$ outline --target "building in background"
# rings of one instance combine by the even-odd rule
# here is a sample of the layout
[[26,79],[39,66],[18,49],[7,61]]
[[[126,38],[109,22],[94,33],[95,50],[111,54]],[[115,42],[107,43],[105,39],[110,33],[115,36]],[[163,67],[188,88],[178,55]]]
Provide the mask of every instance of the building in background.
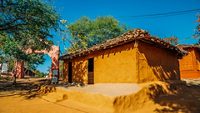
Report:
[[200,78],[200,46],[198,45],[178,45],[180,46],[177,46],[188,54],[186,55],[181,59],[179,60],[180,66],[181,78]]

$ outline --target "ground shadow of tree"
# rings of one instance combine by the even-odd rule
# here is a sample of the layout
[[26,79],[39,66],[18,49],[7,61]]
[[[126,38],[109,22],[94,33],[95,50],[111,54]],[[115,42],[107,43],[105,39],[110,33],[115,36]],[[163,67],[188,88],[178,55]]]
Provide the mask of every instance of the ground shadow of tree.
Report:
[[[50,83],[48,79],[36,79],[32,80],[26,79],[20,79],[20,81],[19,79],[15,85],[12,84],[12,81],[8,80],[1,80],[0,83],[0,97],[4,97],[18,95],[26,97],[28,99],[34,97],[35,97],[39,94],[36,93],[41,89],[41,86],[48,85]],[[10,93],[7,93],[8,92]]]
[[199,113],[200,111],[200,84],[184,84],[186,85],[181,85],[171,86],[177,91],[176,93],[171,95],[167,94],[161,95],[158,97],[154,99],[155,103],[156,103],[162,106],[166,106],[163,108],[158,108],[154,111],[160,113],[178,112],[191,113]]

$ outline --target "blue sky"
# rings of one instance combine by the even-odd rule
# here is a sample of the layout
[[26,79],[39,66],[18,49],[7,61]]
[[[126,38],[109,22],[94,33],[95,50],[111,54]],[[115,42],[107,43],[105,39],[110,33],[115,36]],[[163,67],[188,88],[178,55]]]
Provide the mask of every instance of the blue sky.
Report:
[[[184,44],[191,44],[197,42],[192,36],[197,25],[197,16],[200,12],[194,12],[181,15],[172,16],[154,17],[149,17],[135,18],[131,16],[133,16],[150,14],[170,12],[177,11],[187,10],[200,8],[200,0],[51,0],[53,5],[56,9],[56,10],[60,15],[62,19],[66,19],[69,23],[73,23],[78,19],[83,16],[87,16],[93,19],[99,16],[112,16],[116,18],[121,23],[126,25],[130,28],[140,28],[149,31],[152,35],[160,37],[166,37],[175,36],[179,38],[179,43]],[[44,64],[38,66],[39,71],[47,72],[48,66],[49,68],[51,64],[51,60],[46,54],[46,60]],[[56,45],[60,39],[60,38],[57,34],[53,39]],[[61,50],[63,47],[61,43]]]

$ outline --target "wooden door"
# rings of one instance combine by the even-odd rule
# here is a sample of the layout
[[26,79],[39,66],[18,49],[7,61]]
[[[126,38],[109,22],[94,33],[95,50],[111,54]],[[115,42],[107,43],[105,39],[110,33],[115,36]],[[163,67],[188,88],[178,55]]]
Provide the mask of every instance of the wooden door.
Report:
[[72,83],[72,62],[69,62],[68,65],[68,82],[71,83]]
[[92,58],[91,57],[88,61],[88,84],[94,84],[94,59]]

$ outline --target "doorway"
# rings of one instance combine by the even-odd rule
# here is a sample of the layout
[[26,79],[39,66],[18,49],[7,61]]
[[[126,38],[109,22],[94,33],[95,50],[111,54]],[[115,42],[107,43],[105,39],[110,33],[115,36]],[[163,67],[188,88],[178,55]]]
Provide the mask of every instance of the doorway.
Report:
[[94,58],[90,58],[89,60],[88,58],[88,84],[94,84]]
[[68,82],[71,83],[72,83],[72,62],[69,62],[68,65]]

